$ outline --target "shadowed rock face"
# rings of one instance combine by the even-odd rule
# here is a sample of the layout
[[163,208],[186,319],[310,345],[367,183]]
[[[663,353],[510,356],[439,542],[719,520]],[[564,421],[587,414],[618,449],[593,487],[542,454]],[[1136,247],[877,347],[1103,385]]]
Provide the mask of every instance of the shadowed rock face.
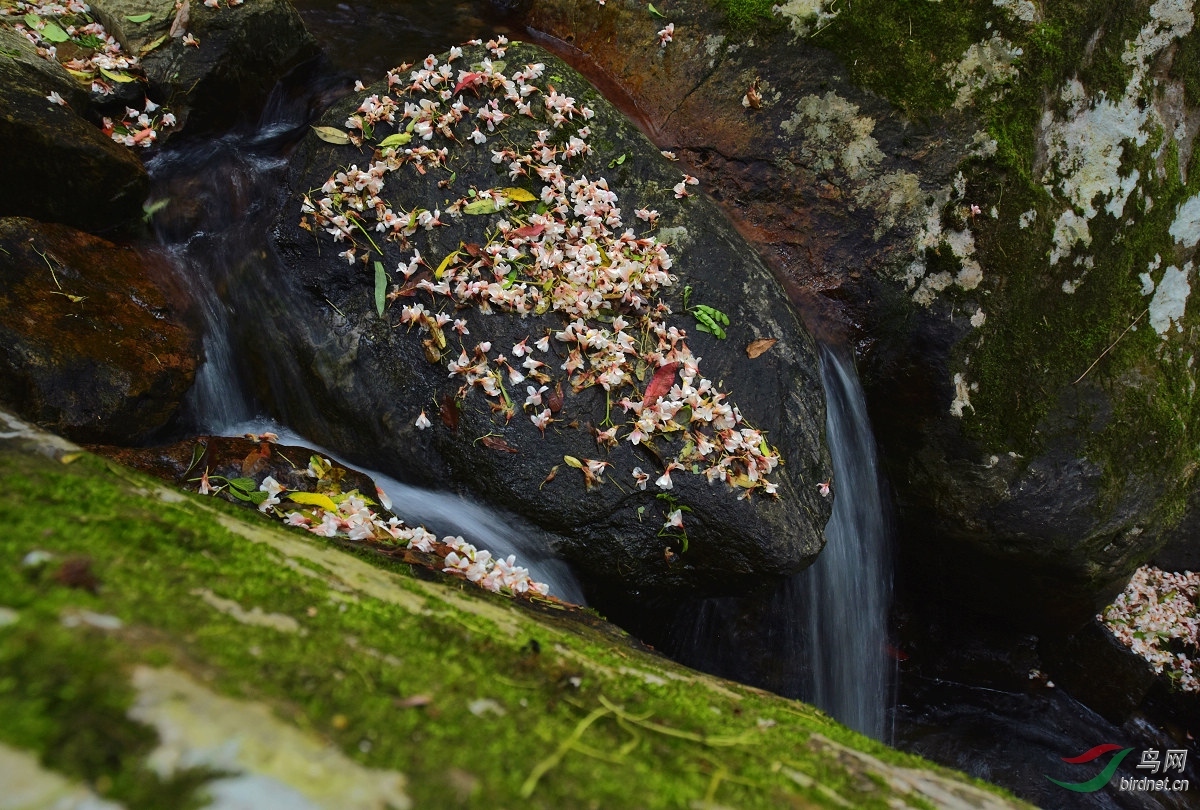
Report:
[[[734,592],[807,566],[821,548],[829,507],[816,485],[830,477],[828,455],[821,441],[824,410],[813,343],[773,278],[712,205],[691,185],[692,196],[675,196],[683,175],[568,67],[536,47],[511,45],[502,60],[511,74],[527,63],[545,63],[531,117],[516,114],[486,145],[468,139],[479,118],[453,127],[458,142],[414,139],[409,146],[448,146],[447,167],[407,165],[388,175],[380,196],[405,219],[436,207],[446,227],[419,228],[404,240],[386,241],[371,210],[357,214],[375,243],[356,228],[336,242],[309,216],[301,230],[301,198],[318,199],[327,180],[353,164],[364,170],[381,155],[371,147],[327,144],[311,134],[294,157],[290,200],[274,231],[275,262],[249,257],[237,286],[247,299],[244,326],[256,339],[263,399],[281,403],[284,418],[314,440],[344,449],[354,459],[416,484],[447,483],[524,517],[543,529],[594,592]],[[493,188],[519,187],[540,195],[543,183],[530,164],[526,177],[512,177],[493,161],[493,150],[530,148],[544,129],[554,149],[566,149],[585,122],[580,114],[556,131],[545,110],[550,87],[596,113],[587,123],[591,155],[559,159],[567,180],[604,178],[620,209],[615,235],[632,230],[627,247],[612,247],[596,230],[581,240],[607,246],[595,266],[616,268],[615,260],[666,242],[672,277],[640,310],[615,296],[583,325],[615,334],[614,316],[621,315],[634,342],[623,379],[607,394],[585,366],[570,376],[562,369],[574,347],[559,334],[572,319],[552,307],[516,316],[497,303],[484,315],[475,302],[431,294],[415,285],[458,276],[517,228],[582,228],[584,216],[565,208],[551,224],[531,199],[495,213],[451,217],[450,203]],[[650,441],[630,442],[636,416],[618,402],[641,403],[659,368],[674,356],[642,318],[659,300],[675,313],[658,312],[662,329],[683,330],[696,367],[659,378],[668,400],[708,380],[742,416],[733,433],[765,437],[753,452],[778,453],[783,463],[756,483],[741,462],[731,462],[726,480],[709,484],[704,474],[722,452],[697,455],[700,437],[737,443],[731,432],[691,410]],[[503,396],[490,397],[447,364],[479,361],[476,346],[487,340],[490,369],[501,370],[499,355],[529,378],[515,383],[506,371],[497,376],[514,404],[507,418]],[[706,305],[727,315],[724,341],[697,330],[698,321],[684,310],[684,287],[691,287],[687,306]],[[483,280],[502,289],[535,283],[528,259],[512,257],[510,266]],[[365,96],[389,92],[382,82],[336,106],[321,123],[342,129]],[[418,304],[448,318],[441,328],[446,347],[404,312]],[[378,258],[396,296],[379,316],[374,299],[373,264]],[[473,112],[493,94],[482,86],[460,91]],[[416,248],[427,263],[406,284],[401,273]],[[520,356],[512,347],[550,335],[548,349]],[[547,385],[542,406],[524,406],[529,385]],[[588,460],[608,462],[591,488],[582,469]],[[778,341],[752,360],[746,347],[760,337]],[[663,523],[681,507],[688,550],[678,530]],[[483,49],[470,49],[453,68],[482,63]],[[654,227],[632,214],[642,207],[659,211]],[[381,123],[372,134],[376,145],[398,127]],[[673,462],[670,491],[654,484]],[[635,466],[650,475],[645,491],[635,486]],[[530,417],[554,414],[543,435]],[[520,364],[530,356],[547,365],[533,372]],[[423,431],[414,424],[424,409],[433,426]],[[616,427],[614,447],[595,434]],[[556,286],[536,281],[548,303]],[[462,319],[466,336],[450,328],[452,319]],[[338,254],[353,244],[353,257]]]
[[[1190,3],[1160,0],[1117,10],[1104,3],[915,8],[886,0],[856,4],[815,18],[794,2],[739,28],[722,11],[747,4],[684,0],[660,20],[633,6],[538,0],[526,17],[532,33],[611,86],[662,147],[676,149],[715,190],[737,225],[779,272],[797,283],[792,297],[813,306],[815,318],[857,341],[867,394],[899,507],[903,554],[934,589],[980,608],[1039,622],[1081,624],[1164,542],[1195,503],[1200,411],[1194,404],[1195,307],[1185,306],[1195,272],[1200,82],[1195,70],[1198,36]],[[654,33],[668,22],[676,24],[673,41],[661,48]]]
[[0,401],[24,417],[76,441],[136,443],[153,434],[171,419],[195,376],[200,354],[198,336],[182,321],[183,306],[160,282],[165,274],[157,260],[60,225],[45,224],[22,218],[0,219]]
[[[0,168],[0,185],[7,190],[0,200],[0,215],[26,215],[90,230],[110,229],[138,216],[149,187],[148,176],[137,156],[102,133],[98,128],[73,111],[87,109],[88,97],[62,67],[39,57],[23,36],[0,26],[0,114],[0,148],[7,157]],[[46,99],[56,91],[71,107],[60,106]]]

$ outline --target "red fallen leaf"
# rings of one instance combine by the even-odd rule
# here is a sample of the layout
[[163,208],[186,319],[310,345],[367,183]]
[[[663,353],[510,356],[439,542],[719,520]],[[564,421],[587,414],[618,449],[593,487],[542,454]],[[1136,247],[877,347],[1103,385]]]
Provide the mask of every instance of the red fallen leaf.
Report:
[[553,391],[548,392],[545,396],[545,402],[549,410],[553,413],[558,413],[561,409],[563,405],[563,393],[560,381]]
[[908,660],[909,655],[898,648],[888,644],[886,648],[887,655],[895,661],[902,662]]
[[462,246],[462,250],[472,257],[474,258],[478,258],[481,252],[481,248],[479,244],[475,243],[467,243]]
[[453,396],[449,395],[445,395],[442,399],[440,405],[440,416],[444,425],[453,431],[457,430],[459,422],[459,410]]
[[453,94],[457,94],[466,86],[471,86],[480,82],[484,79],[485,74],[481,72],[470,72],[465,75],[458,83],[453,90]]
[[526,238],[532,238],[537,236],[543,232],[545,228],[544,224],[529,224],[513,231],[513,234],[519,237]]
[[503,438],[494,436],[485,436],[480,440],[485,446],[492,450],[501,451],[512,453],[517,453],[519,449],[506,442]]
[[655,373],[643,396],[643,404],[653,407],[673,386],[676,372],[680,366],[680,362],[672,362],[660,367]]

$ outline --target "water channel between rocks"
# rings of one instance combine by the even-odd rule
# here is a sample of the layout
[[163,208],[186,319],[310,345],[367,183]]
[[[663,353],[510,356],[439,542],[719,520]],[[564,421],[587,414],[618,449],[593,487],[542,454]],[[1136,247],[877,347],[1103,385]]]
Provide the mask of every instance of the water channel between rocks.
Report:
[[[1090,808],[1186,807],[1167,798],[1104,791],[1084,797],[1048,793],[1044,776],[1058,759],[1117,738],[1158,743],[1157,732],[1147,726],[1113,727],[1063,693],[995,690],[906,672],[889,640],[892,570],[886,485],[880,480],[866,407],[849,350],[822,347],[821,371],[828,402],[827,440],[834,460],[834,515],[827,529],[828,544],[817,563],[769,594],[675,605],[656,626],[631,629],[683,663],[812,702],[854,729],[1006,786],[1019,795],[1052,806]],[[464,39],[504,31],[469,2],[354,6],[326,1],[297,4],[306,22],[335,61],[301,67],[277,88],[257,124],[213,140],[192,140],[166,149],[150,163],[156,197],[175,201],[157,223],[158,236],[203,322],[206,360],[188,402],[188,429],[234,435],[272,428],[292,442],[318,447],[261,414],[267,410],[282,417],[302,402],[255,403],[246,393],[248,375],[286,373],[272,368],[249,368],[231,337],[230,320],[256,311],[253,295],[234,284],[231,272],[245,253],[261,249],[278,205],[287,151],[325,106],[351,90],[354,79],[372,80],[399,61],[414,61]],[[582,591],[567,567],[545,550],[521,542],[521,523],[447,493],[431,493],[373,474],[390,495],[397,513],[441,533],[457,533],[497,554],[513,553],[561,598],[582,603]],[[352,66],[364,72],[353,76],[338,72]]]

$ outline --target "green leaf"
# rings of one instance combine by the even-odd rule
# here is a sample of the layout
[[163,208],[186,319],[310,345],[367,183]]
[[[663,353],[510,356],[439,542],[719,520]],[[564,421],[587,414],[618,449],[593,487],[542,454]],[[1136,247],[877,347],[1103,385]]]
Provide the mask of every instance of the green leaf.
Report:
[[665,19],[664,15],[656,9],[652,3],[648,5],[648,10],[652,15],[660,18]]
[[36,29],[41,22],[41,18],[37,15],[32,13],[27,13],[23,18],[26,25],[31,28]]
[[387,275],[381,262],[374,262],[375,278],[374,297],[378,314],[381,318],[384,313],[384,309],[386,298]]
[[59,26],[55,22],[47,21],[39,33],[47,40],[56,43],[61,43],[70,40],[70,36]]
[[125,18],[131,22],[140,23],[148,21],[153,15],[149,12],[138,14],[139,15],[130,15]]
[[267,500],[270,496],[269,492],[256,490],[247,493],[248,500],[253,503],[260,504]]
[[350,139],[346,132],[338,128],[326,126],[314,126],[312,127],[318,138],[328,143],[339,145],[350,144]]
[[396,147],[403,146],[410,142],[412,137],[410,133],[396,133],[385,138],[379,145],[382,148]]
[[331,512],[337,513],[337,505],[327,496],[319,493],[305,492],[289,492],[288,497],[292,502],[304,505],[310,505],[319,507]]
[[463,207],[462,212],[468,215],[476,215],[491,214],[501,209],[496,202],[490,199],[480,199],[472,202]]
[[256,490],[258,485],[256,481],[252,478],[246,477],[241,477],[233,479],[228,479],[228,483],[233,487],[248,492]]

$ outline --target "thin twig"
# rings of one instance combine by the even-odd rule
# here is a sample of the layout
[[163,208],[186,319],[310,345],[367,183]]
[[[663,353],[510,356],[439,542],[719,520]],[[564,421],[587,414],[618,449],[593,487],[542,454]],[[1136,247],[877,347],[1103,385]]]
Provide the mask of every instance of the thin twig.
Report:
[[1147,308],[1125,329],[1117,339],[1104,350],[1080,377],[1073,382],[1072,385],[1078,384],[1100,361],[1137,323],[1142,317],[1148,313],[1149,308]]

